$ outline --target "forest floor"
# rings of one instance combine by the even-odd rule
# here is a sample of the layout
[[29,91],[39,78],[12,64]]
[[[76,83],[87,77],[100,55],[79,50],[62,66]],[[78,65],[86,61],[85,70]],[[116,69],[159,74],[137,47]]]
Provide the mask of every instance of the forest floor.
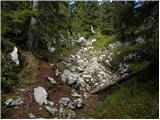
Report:
[[[147,119],[148,118],[156,118],[158,114],[158,110],[157,103],[158,96],[157,91],[158,87],[155,81],[149,80],[146,75],[146,73],[144,73],[146,77],[147,81],[142,76],[139,78],[134,77],[128,82],[116,85],[113,89],[105,90],[97,94],[91,94],[86,98],[83,97],[85,102],[83,106],[80,108],[73,109],[76,114],[76,118],[144,118],[145,115]],[[8,119],[9,118],[16,119],[16,118],[20,119],[29,118],[29,114],[33,113],[36,118],[59,118],[59,114],[57,113],[54,115],[49,114],[47,110],[46,112],[45,106],[41,106],[35,101],[34,94],[34,89],[40,86],[46,89],[48,96],[47,100],[54,102],[54,107],[60,111],[60,107],[59,101],[62,97],[66,97],[72,100],[76,99],[71,94],[73,87],[62,80],[61,75],[57,76],[56,71],[53,66],[53,64],[48,63],[35,58],[30,52],[23,51],[22,53],[26,59],[25,65],[19,74],[20,83],[16,85],[11,93],[4,97],[4,99],[11,98],[15,99],[20,97],[24,99],[25,101],[24,105],[11,108],[8,108],[6,115]],[[100,42],[96,42],[94,46],[93,44],[94,49],[87,48],[87,52],[83,52],[86,50],[81,48],[77,51],[70,57],[63,61],[71,61],[72,65],[65,67],[61,66],[59,69],[62,73],[66,70],[74,71],[71,75],[75,72],[75,68],[79,68],[83,69],[85,75],[90,75],[89,72],[93,71],[92,78],[95,77],[100,81],[96,81],[93,83],[89,83],[94,90],[94,85],[98,83],[99,85],[104,84],[102,80],[108,80],[108,79],[112,80],[119,75],[104,68],[100,61],[103,56],[108,54],[106,50],[102,50],[105,45],[103,41]],[[51,77],[55,79],[57,84],[55,86],[51,84],[47,77]],[[85,90],[82,90],[81,95],[84,94]],[[113,81],[108,81],[109,85]],[[80,75],[77,71],[76,74]],[[85,78],[85,80],[89,79],[90,78]],[[133,112],[127,112],[131,110]],[[151,86],[155,86],[154,88]],[[141,93],[138,92],[141,91]]]
[[[41,87],[45,88],[48,94],[48,98],[47,99],[54,102],[54,105],[59,111],[60,107],[59,101],[62,97],[66,97],[69,98],[74,101],[75,97],[71,95],[71,90],[74,89],[73,86],[68,85],[62,80],[61,79],[61,75],[57,76],[56,77],[56,72],[53,68],[53,65],[35,58],[30,52],[23,51],[22,54],[25,56],[26,60],[25,64],[23,68],[19,74],[20,84],[17,84],[14,88],[12,92],[12,93],[7,95],[8,97],[5,96],[6,100],[8,98],[23,98],[25,101],[24,105],[19,107],[9,108],[7,118],[29,118],[29,113],[33,113],[36,117],[37,118],[54,118],[45,110],[44,106],[39,106],[34,97],[34,88],[41,86]],[[105,70],[102,65],[98,63],[99,56],[100,58],[102,54],[100,51],[103,44],[101,45],[97,44],[100,46],[100,49],[93,51],[93,47],[90,46],[85,48],[81,48],[77,51],[75,55],[72,54],[70,58],[67,58],[67,60],[71,60],[72,65],[67,68],[71,68],[77,67],[78,69],[77,63],[80,67],[85,66],[86,68],[85,70],[90,72],[90,69],[94,69],[93,73],[94,72],[98,72],[96,70],[103,72],[103,70]],[[80,108],[73,110],[76,114],[76,118],[83,118],[86,113],[90,112],[98,99],[99,99],[97,95],[90,95],[83,101],[85,101],[85,105]],[[52,85],[47,78],[47,77],[51,77],[55,79],[57,83],[56,87]],[[61,69],[60,67],[62,74],[66,68],[62,67]],[[87,93],[83,90],[83,94]],[[110,76],[110,73],[107,73],[108,76]],[[60,117],[57,115],[53,116],[56,117]],[[81,61],[78,64],[77,61]],[[96,73],[97,76],[100,73]],[[78,55],[78,59],[76,58]]]
[[[51,101],[54,101],[54,103],[57,107],[59,109],[58,103],[59,105],[59,99],[63,97],[67,97],[72,98],[71,93],[70,95],[71,87],[67,85],[59,78],[61,77],[56,77],[55,72],[52,65],[48,63],[35,58],[30,52],[23,52],[23,55],[25,55],[27,63],[21,71],[19,75],[19,77],[21,81],[28,80],[22,75],[26,74],[26,70],[30,69],[32,72],[31,77],[32,75],[32,79],[26,83],[25,84],[23,83],[17,86],[15,86],[11,94],[8,95],[8,97],[15,98],[19,97],[24,98],[25,102],[24,106],[12,108],[7,112],[9,113],[7,118],[11,118],[14,119],[18,118],[20,119],[29,118],[28,114],[31,113],[33,113],[36,117],[37,118],[52,118],[44,108],[45,107],[40,107],[34,98],[34,88],[41,86],[45,88],[48,93],[49,98],[47,98]],[[77,113],[76,115],[77,117],[75,118],[82,118],[84,113],[88,112],[92,109],[96,102],[96,99],[98,99],[98,97],[97,95],[93,95],[85,102],[87,102],[85,107],[82,108],[75,111]],[[55,78],[58,85],[55,89],[47,79],[48,76]]]

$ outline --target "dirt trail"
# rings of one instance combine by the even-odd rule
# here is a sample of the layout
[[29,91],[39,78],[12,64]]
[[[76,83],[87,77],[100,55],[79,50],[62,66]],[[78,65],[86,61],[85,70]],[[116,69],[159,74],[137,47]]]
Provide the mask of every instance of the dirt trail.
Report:
[[[37,118],[41,118],[45,117],[44,115],[46,112],[44,108],[38,105],[35,100],[34,97],[33,92],[34,94],[34,88],[41,86],[45,88],[48,93],[48,100],[53,101],[56,107],[57,108],[59,109],[58,103],[59,105],[59,99],[62,97],[68,97],[72,99],[73,98],[71,95],[71,87],[65,84],[60,78],[56,76],[52,66],[48,63],[38,60],[36,60],[34,56],[30,53],[28,52],[23,53],[25,54],[27,61],[27,63],[25,67],[24,65],[24,69],[32,68],[33,72],[32,80],[29,82],[31,82],[30,85],[23,88],[20,87],[20,88],[15,87],[15,89],[13,93],[14,94],[18,96],[20,96],[25,99],[25,104],[24,106],[20,106],[16,108],[10,108],[9,114],[8,118],[16,119],[17,118],[19,119],[29,118],[28,114],[31,113],[33,113],[36,117]],[[77,117],[75,118],[79,118],[83,117],[83,113],[84,113],[87,111],[89,111],[90,107],[94,106],[95,100],[92,99],[91,102],[88,101],[89,104],[84,108],[76,110],[74,111],[77,113]],[[59,86],[55,88],[47,79],[48,76],[53,77],[56,81],[58,85]],[[22,70],[20,74],[22,74],[24,70]],[[24,90],[19,90],[22,89]]]

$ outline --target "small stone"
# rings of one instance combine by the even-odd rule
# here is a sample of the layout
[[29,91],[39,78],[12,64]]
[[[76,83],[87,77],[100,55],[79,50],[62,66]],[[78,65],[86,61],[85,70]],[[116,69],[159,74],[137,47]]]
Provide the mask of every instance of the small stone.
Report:
[[60,104],[64,106],[67,106],[70,101],[70,99],[65,97],[62,97],[59,101]]
[[76,118],[76,114],[73,110],[69,110],[68,116],[67,119],[72,119]]
[[75,55],[76,58],[80,59],[82,58],[78,55]]
[[75,109],[75,104],[73,102],[69,102],[68,104],[68,108]]
[[92,41],[87,41],[86,44],[86,46],[92,46]]
[[5,104],[8,106],[6,107],[13,107],[21,105],[25,104],[24,103],[24,99],[22,98],[20,98],[16,100],[10,99],[9,98],[6,102],[5,100]]
[[11,99],[9,99],[5,101],[5,103],[7,106],[12,105],[13,107],[12,102],[15,100]]
[[96,39],[92,39],[92,43],[96,42]]
[[71,73],[69,77],[68,75],[68,83],[67,81],[68,85],[70,85],[76,83],[78,79],[78,74],[76,73]]
[[72,57],[70,58],[75,58],[75,56],[73,55],[69,55]]
[[60,73],[58,69],[56,69],[55,73],[56,71],[56,76],[59,76]]
[[72,110],[68,108],[66,108],[60,107],[59,114],[60,118],[63,119],[61,118],[66,119],[72,119],[76,118],[76,113]]
[[83,102],[82,98],[77,98],[79,99],[75,99],[74,102],[78,108],[82,107],[83,106]]
[[48,101],[48,105],[53,106],[54,104],[54,102],[50,101]]
[[93,31],[93,26],[91,26],[91,31],[94,35],[95,33],[94,29]]
[[90,93],[85,92],[84,94],[84,98],[88,98],[89,94]]
[[80,37],[78,40],[79,43],[83,42],[84,40],[85,42],[85,38],[84,37]]
[[80,67],[77,67],[77,69],[79,72],[83,72],[85,70]]
[[140,37],[135,40],[136,42],[141,44],[145,42],[145,40],[141,37]]
[[72,89],[71,91],[71,95],[75,97],[80,97],[82,96],[75,91],[77,90]]
[[53,79],[55,78],[49,77],[48,76],[48,80],[52,83],[51,84],[55,85],[56,83],[57,82]]
[[52,115],[56,114],[54,113],[58,111],[56,108],[48,107],[50,106],[45,106],[46,110]]
[[23,89],[18,89],[22,92],[24,92],[26,90],[22,88]]
[[29,113],[28,115],[30,119],[36,119],[36,118],[33,113]]
[[67,70],[64,70],[63,74],[61,76],[62,81],[65,82],[67,81],[68,77],[69,75],[70,77],[71,71]]

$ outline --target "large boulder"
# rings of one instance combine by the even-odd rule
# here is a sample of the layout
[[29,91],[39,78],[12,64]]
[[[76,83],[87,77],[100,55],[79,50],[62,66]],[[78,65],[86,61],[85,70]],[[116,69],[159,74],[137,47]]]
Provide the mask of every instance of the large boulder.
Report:
[[39,86],[40,87],[34,88],[34,93],[35,101],[40,105],[44,104],[43,103],[47,104],[47,99],[48,93],[46,91],[43,87]]

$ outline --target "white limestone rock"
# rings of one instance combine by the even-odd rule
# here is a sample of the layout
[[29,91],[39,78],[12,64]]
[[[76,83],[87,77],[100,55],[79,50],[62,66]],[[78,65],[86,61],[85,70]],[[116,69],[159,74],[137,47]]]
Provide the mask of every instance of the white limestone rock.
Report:
[[34,88],[34,94],[35,100],[40,106],[43,105],[44,102],[46,105],[47,102],[47,98],[48,94],[44,88],[40,86],[36,88]]
[[141,37],[140,37],[135,40],[136,42],[141,44],[145,42],[145,40]]
[[60,104],[64,106],[67,106],[70,101],[70,99],[65,97],[62,97],[59,101]]
[[52,53],[56,50],[55,49],[50,41],[49,43],[48,41],[47,45],[48,51]]
[[95,33],[94,29],[93,31],[93,26],[91,26],[91,31],[94,35]]
[[18,52],[18,50],[15,46],[13,50],[10,54],[11,56],[11,58],[17,65],[19,65]]
[[85,42],[85,38],[84,37],[80,37],[78,40],[79,43],[83,42],[84,40]]
[[83,99],[82,98],[78,98],[74,100],[74,102],[78,108],[82,107],[83,105]]
[[54,104],[55,103],[51,101],[47,101],[48,105],[53,106]]
[[55,85],[57,83],[54,78],[50,77],[48,77],[48,79],[51,83],[51,84]]
[[86,46],[92,46],[92,41],[86,41]]
[[72,110],[68,108],[63,108],[61,105],[59,112],[59,117],[62,119],[72,119],[76,118],[76,113]]
[[14,107],[19,106],[24,104],[24,99],[22,98],[18,98],[20,99],[12,100],[14,99],[9,99],[5,101],[5,103],[7,106],[8,107]]
[[72,72],[68,70],[64,70],[63,74],[61,76],[62,81],[65,82],[66,82],[68,77],[71,73]]
[[75,109],[76,105],[75,107],[75,103],[70,101],[68,104],[68,108]]
[[79,75],[78,74],[74,72],[72,74],[72,72],[68,70],[64,70],[64,72],[61,76],[62,81],[67,82],[68,86],[69,85],[76,83],[78,79]]
[[35,115],[33,113],[29,113],[28,115],[30,119],[36,119]]
[[77,73],[73,73],[69,76],[68,77],[68,83],[67,81],[68,85],[71,85],[77,82],[78,78],[78,74]]
[[58,110],[56,108],[48,107],[50,106],[45,106],[45,109],[52,115],[54,115]]
[[75,89],[72,89],[71,92],[71,96],[76,97],[81,97],[81,95],[77,93]]
[[91,39],[92,43],[96,42],[96,39],[92,39],[92,41]]

